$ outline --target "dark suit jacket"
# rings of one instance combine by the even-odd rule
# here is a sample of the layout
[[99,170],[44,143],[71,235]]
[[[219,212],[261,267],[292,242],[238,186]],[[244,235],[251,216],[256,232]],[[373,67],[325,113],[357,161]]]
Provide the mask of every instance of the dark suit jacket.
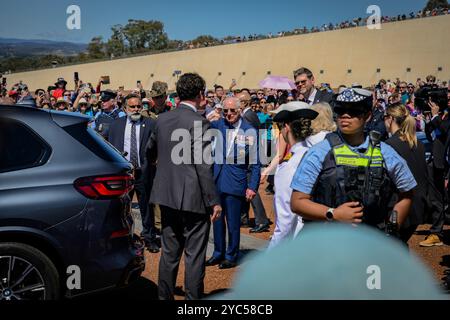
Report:
[[[239,133],[234,142],[233,150],[227,162],[227,146],[226,144],[227,130],[232,130],[235,128],[229,126],[224,119],[211,123],[211,126],[221,132],[223,139],[223,143],[216,143],[216,151],[215,149],[216,158],[220,163],[214,163],[214,176],[217,186],[217,190],[221,193],[225,193],[234,195],[244,197],[247,188],[257,192],[259,187],[261,166],[259,159],[257,137],[257,131],[247,122],[243,119],[240,127],[241,133]],[[218,146],[222,146],[222,153],[218,154],[220,151]]]
[[247,121],[251,126],[258,130],[260,129],[261,125],[259,118],[257,114],[257,113],[250,109],[243,114],[243,119]]
[[[123,117],[117,119],[111,124],[108,137],[108,141],[117,149],[122,153],[124,152],[124,140],[127,117]],[[142,166],[145,160],[145,148],[154,129],[155,125],[155,120],[148,118],[142,118],[141,123],[139,142],[139,154],[141,165]]]
[[331,102],[333,98],[333,94],[326,91],[322,91],[318,89],[317,88],[317,92],[314,100],[314,104],[321,102],[324,102],[331,103]]
[[[432,143],[432,151],[434,168],[435,167],[439,169],[444,169],[446,166],[445,156],[444,154],[445,150],[445,146],[449,137],[450,133],[450,119],[442,120],[441,116],[437,116],[428,123],[426,125],[426,131],[427,137]],[[436,128],[440,131],[441,135],[432,141],[431,134]]]
[[427,165],[425,159],[425,152],[423,144],[419,141],[418,142],[417,148],[411,149],[406,141],[401,140],[398,133],[396,133],[385,142],[388,144],[403,158],[404,158],[414,177],[418,185],[414,190],[414,194],[411,212],[402,227],[406,228],[412,225],[424,224],[424,219],[425,211],[428,206],[428,192],[435,192],[434,188],[428,175]]
[[[203,135],[210,127],[209,122],[186,105],[181,104],[177,109],[159,115],[154,131],[146,148],[147,163],[153,163],[157,160],[156,174],[150,199],[151,203],[162,205],[180,211],[199,213],[210,213],[209,207],[220,204],[220,199],[216,190],[213,175],[213,166],[203,161],[199,164],[194,164],[194,155],[198,155],[198,150],[194,153],[194,148],[198,148],[205,155],[211,155],[211,141],[203,141]],[[182,152],[189,152],[187,160],[179,164],[175,163],[172,157],[172,150],[176,148],[180,149],[181,142],[186,140],[188,148]],[[188,135],[171,142],[172,135],[176,129],[183,129]],[[200,128],[194,130],[194,124]],[[179,151],[173,152],[179,156]]]

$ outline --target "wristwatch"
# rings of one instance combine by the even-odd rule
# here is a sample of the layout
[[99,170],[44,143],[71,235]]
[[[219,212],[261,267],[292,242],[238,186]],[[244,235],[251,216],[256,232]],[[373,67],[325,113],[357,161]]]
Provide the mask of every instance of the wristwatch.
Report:
[[326,213],[326,217],[327,221],[330,221],[328,222],[334,221],[334,210],[336,209],[332,208],[329,208]]

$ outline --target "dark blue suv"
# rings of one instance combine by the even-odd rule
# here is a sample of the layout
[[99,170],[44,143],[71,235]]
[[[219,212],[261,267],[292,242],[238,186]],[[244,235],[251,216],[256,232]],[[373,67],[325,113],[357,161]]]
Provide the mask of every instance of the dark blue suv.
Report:
[[134,236],[130,205],[129,191],[133,188],[132,167],[122,155],[88,126],[89,118],[81,115],[16,106],[0,106],[0,300],[29,299],[47,300],[75,296],[104,289],[127,285],[131,281],[139,277],[144,268],[143,247],[141,241]]

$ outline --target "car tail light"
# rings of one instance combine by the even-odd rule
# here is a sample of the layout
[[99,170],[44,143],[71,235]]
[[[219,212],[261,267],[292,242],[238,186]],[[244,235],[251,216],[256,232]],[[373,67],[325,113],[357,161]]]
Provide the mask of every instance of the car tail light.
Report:
[[114,239],[119,238],[126,237],[130,235],[130,230],[128,229],[124,229],[116,231],[115,231],[111,233],[110,239]]
[[127,175],[113,175],[109,176],[87,177],[79,178],[74,182],[74,186],[76,190],[88,198],[98,200],[110,199],[119,198],[128,193],[133,189],[134,184],[134,180],[132,175],[125,174]]

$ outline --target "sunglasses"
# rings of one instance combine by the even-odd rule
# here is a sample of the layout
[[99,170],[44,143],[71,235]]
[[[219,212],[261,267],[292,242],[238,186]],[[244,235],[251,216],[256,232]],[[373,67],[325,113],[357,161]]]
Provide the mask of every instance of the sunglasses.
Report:
[[296,81],[295,84],[297,87],[300,83],[301,84],[303,85],[307,83],[307,80],[303,80],[301,81]]
[[135,108],[141,109],[142,107],[142,105],[128,105],[128,108],[132,109]]
[[342,116],[346,114],[353,118],[363,116],[365,113],[358,110],[351,109],[347,108],[335,108],[334,112],[339,116]]
[[208,99],[214,99],[214,96],[207,96]]
[[237,109],[223,109],[223,113],[225,114],[232,113],[230,114],[235,114],[237,113]]

